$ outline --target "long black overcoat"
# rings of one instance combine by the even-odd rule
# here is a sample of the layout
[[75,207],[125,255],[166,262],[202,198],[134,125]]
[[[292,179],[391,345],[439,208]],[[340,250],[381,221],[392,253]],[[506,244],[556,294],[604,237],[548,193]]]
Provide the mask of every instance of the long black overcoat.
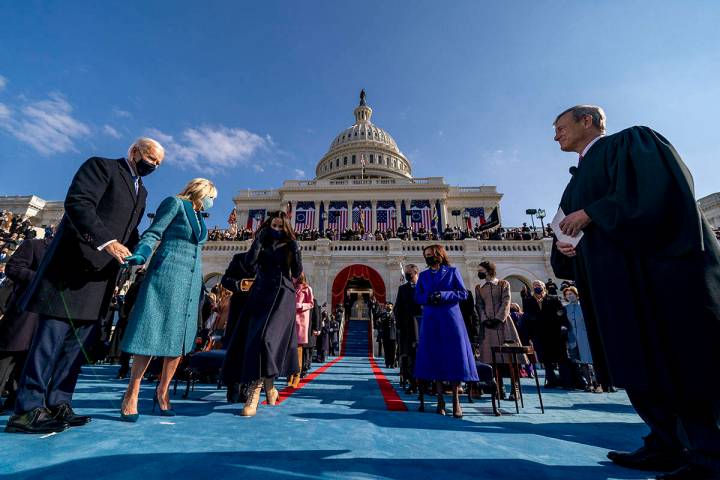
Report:
[[[263,231],[254,241],[244,259],[244,269],[255,272],[255,279],[245,306],[242,311],[234,336],[240,334],[241,324],[246,330],[245,348],[240,356],[231,351],[226,356],[224,371],[227,383],[249,383],[264,377],[285,376],[300,373],[297,355],[297,338],[295,324],[295,290],[292,279],[298,277],[302,271],[301,253],[298,243],[294,241],[284,241],[274,247]],[[237,341],[232,339],[231,345]]]
[[564,308],[558,297],[547,295],[542,301],[542,307],[533,296],[523,299],[524,320],[528,329],[530,338],[537,353],[539,361],[545,363],[560,363],[567,359],[566,339],[563,334],[562,327],[569,327],[569,322]]
[[87,160],[77,171],[68,190],[64,204],[65,214],[51,243],[23,302],[27,302],[27,310],[57,318],[100,321],[106,314],[120,266],[118,262],[106,252],[97,248],[112,240],[116,240],[132,250],[139,240],[138,226],[144,212],[147,193],[140,179],[137,194],[129,167],[125,159],[109,159],[94,157]]
[[226,355],[223,368],[224,381],[228,386],[239,382],[241,366],[243,361],[247,337],[247,322],[242,322],[242,313],[250,295],[250,291],[241,291],[239,282],[244,279],[252,279],[256,273],[248,268],[244,258],[248,255],[244,252],[234,255],[221,280],[222,286],[232,292],[229,308],[227,325],[223,337],[223,345],[226,350]]
[[398,343],[399,355],[414,355],[418,339],[418,335],[419,329],[416,318],[422,316],[422,306],[415,301],[414,292],[414,287],[409,281],[399,286],[394,307],[394,314],[396,319],[399,338]]
[[575,278],[580,292],[582,308],[589,334],[595,337],[593,358],[599,348],[605,356],[613,382],[620,387],[649,388],[668,399],[681,399],[683,405],[691,405],[709,395],[715,396],[716,388],[697,388],[707,384],[707,370],[701,366],[715,363],[720,329],[720,246],[696,204],[692,177],[673,146],[658,133],[646,127],[632,127],[597,141],[584,156],[564,192],[560,204],[566,214],[584,209],[591,219],[577,248],[577,256],[571,260],[553,249],[552,264],[558,278]]
[[31,312],[19,310],[19,302],[27,288],[31,284],[37,270],[41,263],[51,239],[34,239],[23,241],[6,265],[6,275],[14,282],[14,288],[8,303],[8,310],[0,324],[0,351],[9,351],[13,352],[29,350],[38,321],[38,314]]

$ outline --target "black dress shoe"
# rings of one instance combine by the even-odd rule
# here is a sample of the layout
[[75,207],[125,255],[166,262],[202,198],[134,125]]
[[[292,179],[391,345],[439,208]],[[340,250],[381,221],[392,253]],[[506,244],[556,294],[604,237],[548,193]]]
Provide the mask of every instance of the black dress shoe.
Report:
[[45,408],[37,408],[28,412],[13,415],[9,420],[5,428],[5,432],[12,433],[49,434],[47,433],[61,432],[67,429],[69,426],[66,422],[53,418],[52,414]]
[[687,464],[687,460],[681,452],[669,452],[665,450],[652,449],[646,446],[643,446],[633,452],[610,451],[607,456],[611,461],[620,466],[633,469],[641,470],[670,472],[679,468]]
[[50,407],[50,411],[54,418],[60,421],[63,421],[72,427],[82,426],[90,422],[92,419],[88,416],[77,415],[73,410],[69,404],[63,404],[56,407]]
[[680,468],[671,472],[658,475],[655,479],[662,480],[716,480],[720,479],[720,475],[717,473],[704,467],[692,464],[688,464]]

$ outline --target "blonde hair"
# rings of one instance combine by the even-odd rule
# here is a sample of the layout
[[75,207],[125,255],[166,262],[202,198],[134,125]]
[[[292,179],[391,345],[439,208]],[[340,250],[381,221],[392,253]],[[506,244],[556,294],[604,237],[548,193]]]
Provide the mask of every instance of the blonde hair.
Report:
[[206,197],[217,197],[217,189],[211,181],[203,178],[196,178],[191,180],[177,196],[178,198],[188,200],[192,202],[200,201],[202,199]]

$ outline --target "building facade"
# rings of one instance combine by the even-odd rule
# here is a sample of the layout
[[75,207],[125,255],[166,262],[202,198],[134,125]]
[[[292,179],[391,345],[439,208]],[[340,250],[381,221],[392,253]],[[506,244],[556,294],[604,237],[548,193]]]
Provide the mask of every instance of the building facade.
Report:
[[[362,91],[360,103],[353,112],[355,123],[342,131],[331,141],[328,152],[318,161],[313,180],[288,180],[276,189],[242,190],[234,199],[239,226],[255,230],[271,210],[288,210],[296,230],[336,231],[335,240],[325,238],[301,242],[305,272],[319,301],[335,304],[341,301],[350,286],[355,291],[360,284],[380,301],[393,301],[402,279],[402,268],[409,263],[424,267],[422,247],[437,242],[398,239],[354,241],[339,241],[337,233],[346,230],[393,230],[402,225],[414,230],[450,227],[471,228],[485,224],[492,215],[499,221],[501,195],[494,186],[450,186],[440,177],[413,178],[411,163],[389,133],[372,123],[372,108],[368,105]],[[505,241],[482,241],[472,238],[459,241],[442,241],[453,263],[460,268],[467,287],[471,289],[477,284],[476,267],[481,260],[490,259],[497,263],[499,276],[510,280],[515,294],[532,280],[552,277],[549,261],[551,241],[547,240]],[[204,249],[204,270],[207,278],[222,274],[233,254],[248,250],[250,242],[209,242]]]
[[698,205],[712,227],[716,229],[720,229],[720,192],[705,196],[697,201]]

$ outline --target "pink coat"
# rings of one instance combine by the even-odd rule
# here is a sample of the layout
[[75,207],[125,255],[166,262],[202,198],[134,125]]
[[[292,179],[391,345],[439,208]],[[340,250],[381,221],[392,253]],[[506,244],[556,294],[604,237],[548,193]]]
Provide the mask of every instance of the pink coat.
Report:
[[298,343],[299,345],[308,344],[308,334],[310,319],[310,313],[314,305],[314,298],[311,286],[302,284],[296,288],[296,327]]

